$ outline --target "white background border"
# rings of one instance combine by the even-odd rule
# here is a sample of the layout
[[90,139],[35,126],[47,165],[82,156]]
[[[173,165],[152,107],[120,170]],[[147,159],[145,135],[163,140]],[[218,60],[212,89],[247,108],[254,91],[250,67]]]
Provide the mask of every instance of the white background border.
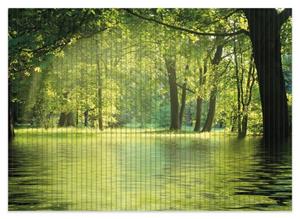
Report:
[[[39,218],[71,218],[73,219],[85,217],[92,218],[151,218],[175,218],[188,217],[189,219],[203,217],[212,219],[216,218],[229,219],[241,218],[246,219],[273,218],[271,219],[294,218],[300,218],[300,191],[299,187],[300,181],[300,173],[299,169],[300,165],[299,150],[300,134],[297,134],[300,122],[300,116],[297,112],[300,108],[299,102],[300,92],[300,75],[296,70],[300,69],[299,53],[300,25],[299,19],[300,7],[297,7],[297,0],[147,0],[65,0],[1,0],[0,5],[0,38],[0,102],[0,139],[1,143],[0,148],[0,219],[21,218],[28,218],[32,219]],[[67,8],[80,8],[84,7],[99,8],[110,8],[115,7],[119,8],[166,7],[203,8],[257,8],[261,7],[278,8],[293,8],[293,108],[293,212],[204,212],[147,212],[143,213],[139,212],[45,212],[8,212],[8,144],[7,135],[8,97],[7,80],[8,50],[8,39],[7,35],[8,25],[8,8],[24,8],[56,8],[60,7]]]

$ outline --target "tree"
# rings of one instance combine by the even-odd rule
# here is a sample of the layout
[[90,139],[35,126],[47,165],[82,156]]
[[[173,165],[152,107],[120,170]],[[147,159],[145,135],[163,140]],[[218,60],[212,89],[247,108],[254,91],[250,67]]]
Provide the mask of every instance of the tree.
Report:
[[[201,36],[234,36],[242,33],[249,34],[252,44],[253,53],[258,75],[263,115],[264,139],[267,144],[270,144],[284,141],[290,134],[290,126],[288,120],[288,114],[287,101],[284,83],[284,78],[282,72],[281,55],[280,34],[280,30],[282,26],[291,14],[291,9],[286,9],[279,13],[278,13],[276,9],[242,9],[248,21],[249,32],[243,28],[237,31],[220,33],[203,31],[196,30],[202,28],[199,24],[195,27],[191,21],[192,25],[188,25],[189,28],[184,27],[147,16],[141,15],[128,9],[127,12],[142,19],[162,25],[179,31]],[[237,10],[224,17],[226,19],[234,14],[238,14],[238,10]],[[211,102],[213,107],[214,99],[212,94]],[[201,17],[194,16],[193,18],[201,19]],[[207,123],[209,129],[210,118]],[[184,22],[179,23],[184,25]],[[210,22],[211,24],[215,22]]]
[[[252,97],[252,92],[254,84],[256,79],[255,74],[255,68],[252,53],[251,53],[247,57],[246,52],[242,52],[242,42],[245,48],[245,42],[243,42],[243,39],[238,39],[235,37],[233,44],[234,68],[236,81],[237,97],[237,116],[234,118],[237,118],[238,137],[242,138],[246,136],[247,131],[248,117],[249,109]],[[247,62],[243,59],[248,59],[248,62]],[[245,71],[248,66],[248,72]]]
[[[185,78],[184,81],[182,88],[181,101],[179,115],[179,125],[180,129],[181,129],[183,122],[184,113],[186,104],[187,87],[187,82]],[[188,66],[187,67],[188,69]]]
[[98,117],[98,128],[101,130],[103,130],[103,99],[102,95],[103,83],[103,78],[100,65],[100,57],[99,42],[97,37],[96,37],[94,42],[96,49],[96,63],[97,85],[97,99]]
[[15,119],[12,110],[18,104],[23,101],[16,101],[20,98],[11,94],[15,94],[11,90],[16,86],[18,74],[28,74],[53,54],[60,51],[73,40],[90,36],[95,33],[101,32],[114,25],[115,25],[117,17],[116,10],[104,9],[9,9],[9,28],[8,32],[9,42],[9,113],[9,138],[14,136],[13,130]]
[[[217,84],[213,82],[212,88],[210,93],[209,104],[209,108],[204,126],[203,127],[202,132],[211,131],[214,118],[216,105],[217,91]],[[218,68],[215,67],[221,62],[222,58],[223,48],[223,44],[218,44],[215,51],[214,57],[212,60],[212,67],[214,71]],[[218,72],[214,72],[214,79],[217,79],[219,73]],[[216,40],[217,43],[219,43],[221,39],[219,38],[221,37],[217,37]]]
[[[172,130],[178,130],[192,123],[191,117],[195,118],[195,131],[211,131],[213,124],[228,130],[229,126],[242,137],[247,131],[261,130],[261,101],[265,103],[276,102],[286,92],[281,90],[282,85],[287,87],[289,103],[291,100],[291,58],[290,39],[286,36],[291,30],[290,22],[285,22],[282,28],[287,28],[284,35],[278,35],[279,29],[273,25],[267,30],[269,37],[257,35],[262,40],[268,41],[274,31],[283,43],[284,76],[273,79],[275,73],[267,63],[272,62],[276,68],[275,58],[270,53],[278,52],[277,42],[271,39],[277,50],[273,49],[269,42],[253,51],[253,62],[251,48],[255,47],[251,35],[257,28],[257,24],[250,24],[250,17],[244,15],[257,10],[209,9],[144,9],[124,10],[106,9],[100,10],[84,9],[80,10],[66,9],[50,10],[39,9],[35,10],[19,10],[19,15],[13,11],[11,15],[9,35],[10,47],[9,74],[10,103],[9,123],[10,136],[13,136],[13,123],[38,127],[61,126],[96,127],[101,130],[107,127],[123,126],[140,127],[168,127]],[[281,24],[289,15],[286,10],[276,14],[276,19],[269,15],[271,10],[266,10],[269,18]],[[283,106],[281,111],[265,107],[263,112],[270,111],[269,115],[263,115],[275,119],[274,113],[285,112]],[[259,96],[258,86],[254,83],[255,71],[254,62],[261,73],[257,70],[262,101]],[[279,88],[276,95],[271,94],[276,91],[271,87],[272,83]],[[263,52],[264,56],[258,55],[264,47],[270,52]],[[280,126],[281,122],[274,121],[274,127]],[[258,63],[258,57],[267,57]],[[24,19],[23,27],[20,17]],[[265,133],[270,136],[276,133]],[[262,21],[265,26],[268,21]],[[40,22],[46,22],[45,27]]]
[[[201,127],[201,117],[202,109],[203,97],[203,93],[202,95],[198,94],[196,100],[196,105],[195,122],[194,131],[197,132],[199,132]],[[198,69],[199,73],[199,77],[198,82],[199,88],[202,88],[203,85],[204,87],[205,81],[207,70],[207,59],[205,59],[204,62],[203,67],[199,66]]]
[[243,9],[244,12],[247,18],[249,26],[249,35],[252,42],[253,53],[257,71],[261,98],[263,116],[264,132],[264,140],[266,144],[271,145],[279,144],[287,139],[291,132],[289,127],[286,91],[282,69],[281,54],[280,31],[282,26],[291,14],[291,9],[285,9],[279,14],[276,9]]
[[180,129],[179,112],[178,91],[177,89],[176,74],[176,61],[175,57],[166,57],[165,60],[168,78],[170,95],[171,119],[170,126],[170,130],[178,130]]

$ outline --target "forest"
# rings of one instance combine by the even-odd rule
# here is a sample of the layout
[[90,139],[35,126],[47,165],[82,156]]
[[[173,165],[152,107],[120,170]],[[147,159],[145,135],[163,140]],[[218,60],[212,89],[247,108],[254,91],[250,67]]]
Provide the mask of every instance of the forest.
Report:
[[8,111],[9,155],[9,210],[246,210],[291,210],[292,189],[291,174],[292,92],[292,9],[184,9],[180,8],[110,9],[85,8],[81,9],[9,9],[8,42],[8,71],[9,107]]
[[101,130],[121,127],[162,129],[176,131],[210,132],[214,130],[223,130],[243,138],[248,134],[263,135],[266,142],[272,144],[286,140],[291,132],[291,104],[292,100],[291,81],[292,58],[291,39],[291,9],[278,10],[272,9],[251,10],[247,9],[103,9],[10,9],[9,17],[9,134],[12,139],[16,127],[38,127],[47,129],[57,127],[86,127]]

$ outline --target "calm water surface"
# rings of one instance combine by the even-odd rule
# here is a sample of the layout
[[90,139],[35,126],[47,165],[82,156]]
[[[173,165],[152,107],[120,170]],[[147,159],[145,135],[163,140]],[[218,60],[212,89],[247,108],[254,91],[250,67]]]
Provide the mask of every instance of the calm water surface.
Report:
[[171,137],[171,135],[127,134],[69,134],[19,133],[10,147],[9,154],[9,210],[101,210],[105,211],[118,210],[273,210],[291,210],[291,155],[290,150],[280,150],[275,152],[270,148],[261,147],[259,138],[248,138],[241,141],[233,137],[216,136],[212,138],[198,137],[194,135],[178,135]]

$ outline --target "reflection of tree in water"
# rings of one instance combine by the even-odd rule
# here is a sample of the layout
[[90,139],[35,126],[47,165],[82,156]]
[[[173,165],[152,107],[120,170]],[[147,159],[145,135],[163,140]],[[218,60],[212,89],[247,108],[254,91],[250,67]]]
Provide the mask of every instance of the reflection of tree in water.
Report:
[[257,158],[256,157],[257,163],[255,163],[251,169],[244,172],[245,176],[237,179],[236,182],[246,182],[251,184],[239,186],[235,187],[236,190],[235,195],[262,196],[268,197],[272,201],[267,203],[257,203],[242,207],[240,208],[252,209],[257,210],[272,209],[272,207],[287,206],[290,202],[292,198],[292,181],[291,170],[292,172],[291,163],[291,148],[290,144],[286,144],[286,145],[278,147],[268,147],[260,145],[256,154]]
[[47,191],[47,187],[51,185],[51,179],[44,178],[43,176],[47,171],[41,164],[43,158],[37,153],[34,153],[34,149],[29,151],[18,148],[17,145],[12,145],[9,148],[9,210],[66,210],[68,207],[68,203],[61,203],[58,199],[53,196],[53,200],[49,202],[49,197],[47,193],[52,191]]

